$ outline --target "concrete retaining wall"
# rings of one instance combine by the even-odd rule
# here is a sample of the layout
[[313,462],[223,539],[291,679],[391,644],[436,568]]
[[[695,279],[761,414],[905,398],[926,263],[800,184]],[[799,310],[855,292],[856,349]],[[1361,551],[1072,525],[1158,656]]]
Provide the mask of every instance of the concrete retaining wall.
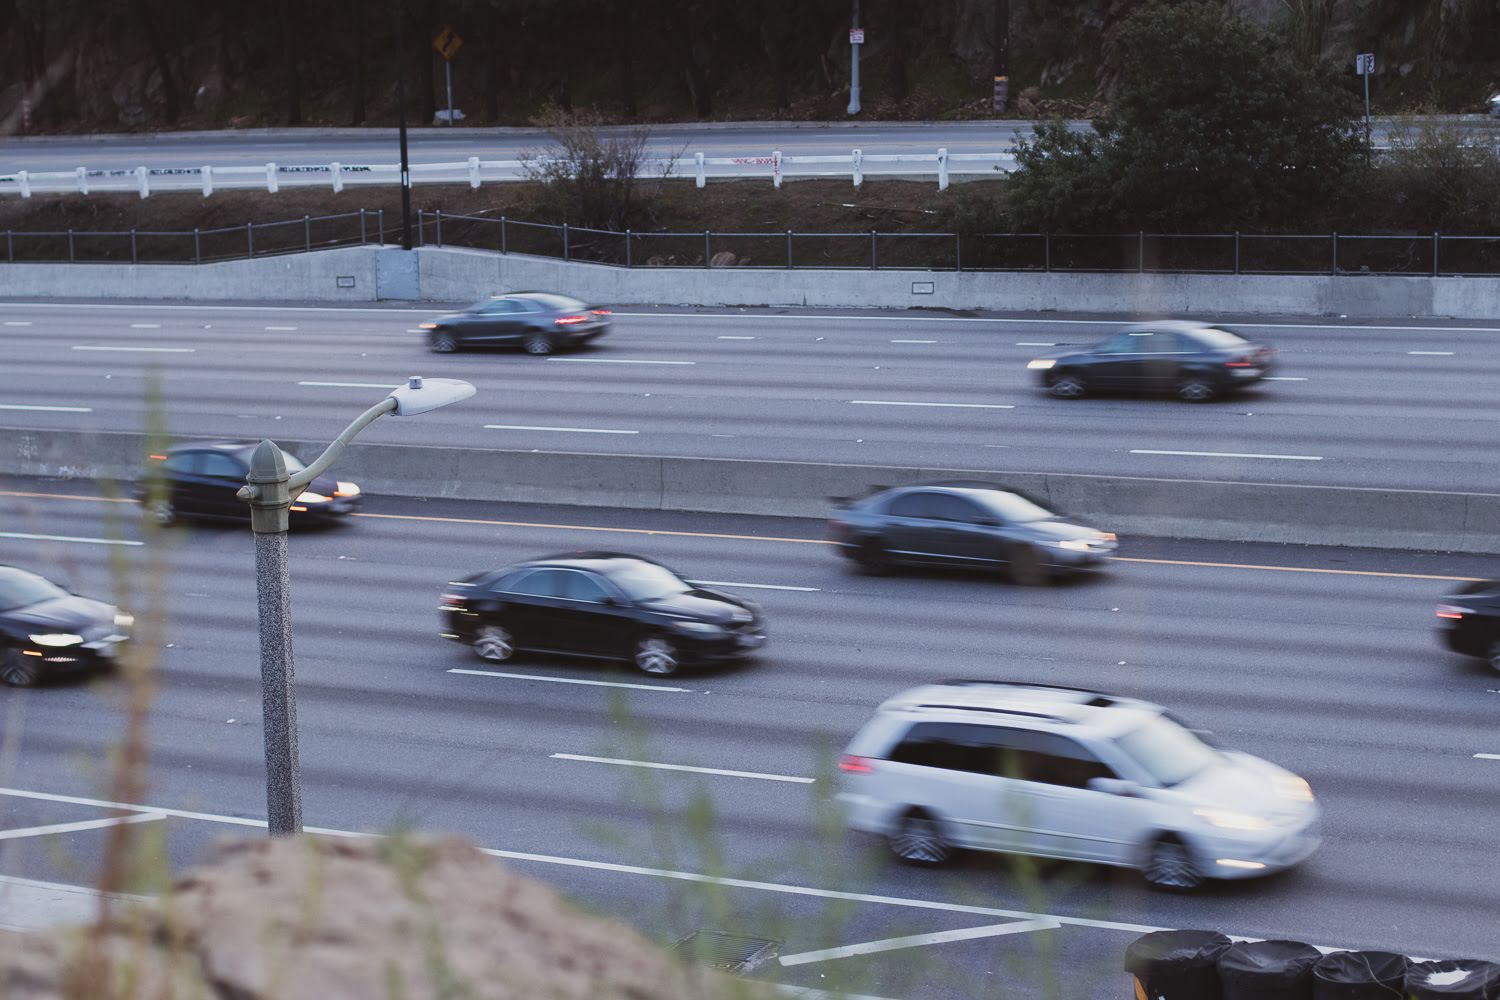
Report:
[[[770,306],[915,308],[1018,311],[1067,311],[1111,314],[1254,314],[1500,319],[1500,278],[1393,276],[1272,276],[935,272],[899,270],[833,271],[727,268],[633,269],[452,248],[418,248],[418,299],[440,302],[471,301],[503,290],[556,289],[596,302],[626,305]],[[378,286],[375,247],[353,247],[311,253],[200,265],[0,264],[0,295],[8,297],[76,297],[215,300],[356,301],[411,297],[408,291]]]
[[[1053,506],[1124,534],[1191,538],[1500,553],[1500,495],[1061,474],[682,458],[581,453],[547,453],[371,444],[353,444],[338,464],[338,473],[375,494],[749,514],[821,517],[829,513],[828,497],[856,495],[870,487],[946,479],[984,479],[1008,484]],[[147,446],[141,434],[0,429],[0,474],[134,479]],[[307,461],[317,456],[326,442],[281,441],[283,446]]]

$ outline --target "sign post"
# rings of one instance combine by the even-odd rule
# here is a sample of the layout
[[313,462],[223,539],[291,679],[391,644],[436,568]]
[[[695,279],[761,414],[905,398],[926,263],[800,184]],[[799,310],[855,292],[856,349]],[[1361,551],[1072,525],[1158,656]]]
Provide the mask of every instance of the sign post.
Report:
[[451,60],[463,43],[462,38],[449,26],[444,26],[432,43],[435,50],[445,59],[445,76],[447,99],[447,107],[446,120],[449,127],[453,126],[455,117],[453,105],[451,65]]
[[1356,72],[1363,78],[1365,109],[1365,123],[1367,135],[1367,144],[1370,140],[1371,126],[1370,117],[1369,79],[1375,70],[1375,53],[1361,53],[1356,56]]
[[850,98],[846,113],[853,116],[861,112],[860,98],[860,53],[864,40],[864,31],[860,23],[860,0],[853,0],[852,18],[849,36],[851,52]]

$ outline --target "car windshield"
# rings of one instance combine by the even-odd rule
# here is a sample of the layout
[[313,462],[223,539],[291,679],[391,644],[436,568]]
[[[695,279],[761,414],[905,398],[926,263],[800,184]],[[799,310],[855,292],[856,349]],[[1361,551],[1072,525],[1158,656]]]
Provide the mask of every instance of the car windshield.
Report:
[[13,571],[0,571],[0,611],[6,611],[27,606],[51,599],[66,596],[67,592],[41,577],[29,573]]
[[642,562],[624,563],[607,574],[610,580],[633,601],[649,601],[687,592],[693,588],[669,570],[657,564]]
[[1218,760],[1218,753],[1186,728],[1163,716],[1156,716],[1136,729],[1118,738],[1117,745],[1148,772],[1157,783],[1164,787],[1175,786],[1196,776]]
[[1053,513],[1023,497],[1009,492],[996,491],[984,493],[983,498],[984,502],[1005,521],[1013,523],[1042,520],[1054,517]]
[[1193,330],[1192,336],[1199,341],[1210,348],[1217,349],[1235,348],[1247,346],[1249,342],[1244,338],[1229,330],[1217,327],[1200,327]]
[[533,293],[525,297],[548,308],[563,311],[571,311],[575,312],[587,309],[585,302],[569,297],[545,293]]

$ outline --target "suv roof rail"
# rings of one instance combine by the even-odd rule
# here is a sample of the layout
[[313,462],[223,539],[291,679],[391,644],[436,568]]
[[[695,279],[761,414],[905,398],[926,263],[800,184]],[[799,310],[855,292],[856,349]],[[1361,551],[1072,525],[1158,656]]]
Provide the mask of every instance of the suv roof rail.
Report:
[[1014,688],[1030,688],[1060,691],[1092,695],[1093,699],[1085,704],[1095,707],[1104,707],[1118,702],[1120,698],[1089,688],[1052,684],[1043,682],[977,679],[960,679],[945,679],[937,683],[942,686],[992,686]]
[[1041,719],[1058,722],[1065,722],[1072,721],[1065,717],[1051,712],[1046,712],[990,706],[980,706],[937,703],[922,703],[914,707],[921,709],[930,709],[987,713]]

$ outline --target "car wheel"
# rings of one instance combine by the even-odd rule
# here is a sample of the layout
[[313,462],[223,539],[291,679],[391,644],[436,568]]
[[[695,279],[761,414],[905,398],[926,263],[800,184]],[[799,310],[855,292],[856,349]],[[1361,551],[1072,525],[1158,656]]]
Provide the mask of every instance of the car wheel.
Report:
[[926,866],[939,866],[951,861],[957,852],[954,846],[949,842],[937,820],[922,810],[914,809],[903,815],[896,828],[887,838],[889,848],[896,857],[905,863]]
[[1496,640],[1490,644],[1486,653],[1486,657],[1491,667],[1500,671],[1500,640]]
[[8,686],[19,687],[29,687],[39,679],[39,671],[30,659],[17,650],[7,650],[0,654],[0,680]]
[[458,345],[456,338],[450,332],[440,331],[432,334],[429,340],[430,350],[435,353],[452,353],[456,352]]
[[542,331],[533,331],[527,335],[523,345],[526,353],[535,356],[544,356],[553,353],[554,345],[549,335]]
[[478,629],[471,645],[478,657],[489,662],[504,662],[510,660],[516,651],[513,637],[507,629],[497,625],[487,625]]
[[169,526],[176,522],[177,516],[173,503],[167,498],[148,502],[146,508],[147,516],[156,524],[163,527]]
[[1203,377],[1195,376],[1189,376],[1179,382],[1176,391],[1178,398],[1187,402],[1206,402],[1211,400],[1217,395],[1217,391],[1213,383]]
[[1013,583],[1023,586],[1041,586],[1047,582],[1047,569],[1041,556],[1033,546],[1017,544],[1007,550],[1008,576]]
[[649,636],[641,639],[636,643],[632,657],[634,663],[642,671],[648,674],[663,676],[673,674],[679,669],[680,663],[678,650],[670,640],[660,636]]
[[1070,399],[1082,398],[1087,393],[1087,387],[1082,377],[1069,373],[1062,373],[1052,378],[1049,384],[1049,391],[1055,398]]
[[1197,865],[1189,848],[1177,837],[1168,835],[1158,838],[1150,847],[1142,872],[1144,878],[1154,888],[1177,892],[1187,892],[1198,888],[1204,883],[1204,878]]
[[883,544],[877,538],[867,538],[860,543],[856,551],[856,561],[863,572],[872,575],[885,575],[891,571],[891,560]]

